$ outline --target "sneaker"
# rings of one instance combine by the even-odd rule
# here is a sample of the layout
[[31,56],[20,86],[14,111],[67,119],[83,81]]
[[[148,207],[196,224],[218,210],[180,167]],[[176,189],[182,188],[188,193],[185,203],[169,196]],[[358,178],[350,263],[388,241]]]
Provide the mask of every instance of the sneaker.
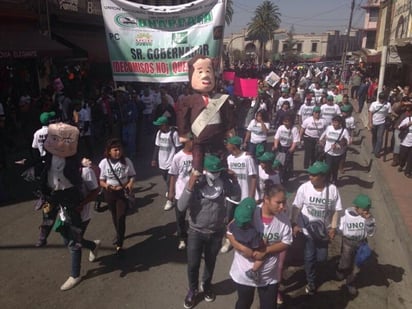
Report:
[[232,247],[230,242],[229,239],[225,238],[224,242],[220,250],[221,253],[227,253],[230,249]]
[[180,240],[178,246],[178,250],[185,250],[186,248],[186,244],[184,240]]
[[403,171],[403,167],[401,166],[398,167],[398,172],[402,172]]
[[205,289],[204,289],[203,293],[204,299],[206,302],[212,302],[214,301],[216,297],[213,291],[209,288]]
[[166,199],[168,196],[168,190],[165,194]]
[[284,302],[282,293],[279,291],[278,290],[277,299],[277,305],[283,305]]
[[125,253],[122,247],[118,246],[116,248],[116,255],[120,258],[124,257]]
[[70,276],[66,281],[60,288],[61,291],[65,291],[70,289],[77,285],[81,280],[81,277],[73,278],[75,277]]
[[196,299],[198,294],[198,292],[196,289],[195,291],[189,290],[189,291],[185,298],[184,303],[184,308],[189,309],[194,307],[196,303]]
[[95,245],[96,245],[94,250],[91,250],[89,254],[89,260],[90,262],[94,262],[98,255],[98,252],[101,242],[100,240],[94,240]]
[[254,281],[256,283],[260,282],[259,281],[259,274],[258,272],[253,270],[254,269],[249,269],[249,270],[245,272],[246,276],[250,279]]
[[316,289],[314,285],[312,284],[308,284],[305,286],[305,290],[306,294],[310,295],[314,295],[316,293]]
[[164,210],[167,211],[173,208],[173,202],[169,200],[168,199],[164,207]]

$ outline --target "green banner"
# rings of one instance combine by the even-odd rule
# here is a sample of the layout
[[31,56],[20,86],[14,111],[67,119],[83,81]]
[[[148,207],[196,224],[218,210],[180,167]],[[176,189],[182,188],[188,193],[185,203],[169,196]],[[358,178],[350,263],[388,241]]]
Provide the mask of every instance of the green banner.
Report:
[[218,65],[223,38],[225,6],[225,0],[201,0],[183,5],[173,6],[149,6],[122,0],[102,0],[101,3],[106,32],[106,39],[110,56],[114,81],[167,82],[188,82],[187,69],[187,61],[197,54],[201,54],[213,58]]

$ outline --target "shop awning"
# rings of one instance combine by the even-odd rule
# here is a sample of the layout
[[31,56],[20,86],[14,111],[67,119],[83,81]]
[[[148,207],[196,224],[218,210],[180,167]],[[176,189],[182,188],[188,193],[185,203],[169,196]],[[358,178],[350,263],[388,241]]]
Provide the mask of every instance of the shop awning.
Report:
[[11,29],[7,27],[0,27],[0,58],[35,58],[43,56],[67,56],[72,54],[71,49],[41,34],[35,29]]
[[87,56],[90,62],[98,62],[98,63],[110,61],[104,30],[100,31],[83,31],[79,30],[63,29],[52,30],[53,35],[58,39],[61,39],[65,44],[67,43],[75,47],[79,48],[87,53]]

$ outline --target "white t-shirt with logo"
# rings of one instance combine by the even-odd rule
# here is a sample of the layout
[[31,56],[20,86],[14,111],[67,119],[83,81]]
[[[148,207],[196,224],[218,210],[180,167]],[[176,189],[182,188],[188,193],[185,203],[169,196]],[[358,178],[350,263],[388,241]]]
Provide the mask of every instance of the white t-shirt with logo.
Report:
[[325,104],[321,105],[321,118],[324,119],[327,125],[331,124],[332,122],[333,117],[334,117],[341,114],[340,107],[336,104],[334,103],[333,105]]
[[295,126],[290,129],[286,128],[286,126],[285,125],[281,125],[277,130],[274,137],[275,139],[279,140],[280,145],[284,147],[290,147],[295,141],[295,143],[300,141],[300,138],[298,130]]
[[46,140],[48,132],[48,126],[42,126],[42,128],[38,129],[34,134],[32,144],[32,148],[37,149],[38,149],[39,152],[41,157],[45,156],[46,155],[46,151],[44,148],[44,141]]
[[259,163],[258,170],[258,175],[257,188],[255,198],[255,200],[258,200],[263,199],[264,193],[265,182],[266,180],[270,180],[275,184],[281,184],[280,176],[279,173],[271,174],[266,173],[264,169],[262,168],[260,164]]
[[290,108],[292,111],[294,104],[292,97],[288,96],[290,97],[284,98],[282,95],[278,100],[276,106],[276,111],[279,111],[281,108],[284,102],[287,101],[291,104],[289,104],[290,106]]
[[[247,258],[242,255],[236,250],[235,250],[232,264],[230,270],[230,275],[233,281],[239,284],[249,286],[266,286],[271,284],[275,284],[280,281],[280,272],[278,268],[279,258],[279,254],[268,255],[259,271],[260,279],[257,284],[251,279],[246,276],[245,272],[253,267],[253,260]],[[265,224],[262,220],[261,215],[261,206],[257,207],[256,208],[253,219],[253,224],[257,231],[261,233],[263,239],[267,241],[267,245],[272,245],[276,243],[283,243],[288,245],[292,244],[293,239],[292,230],[289,219],[285,211],[275,216],[269,224]],[[231,234],[229,230],[227,234]]]
[[[158,165],[160,169],[165,170],[169,170],[170,166],[171,166],[172,160],[176,152],[176,147],[182,146],[179,140],[179,137],[177,131],[171,130],[165,133],[160,130],[156,133],[155,145],[159,147],[158,160]],[[174,134],[171,136],[172,132]]]
[[304,129],[304,135],[314,138],[315,138],[319,139],[321,135],[324,131],[326,127],[326,125],[325,121],[321,118],[317,120],[312,116],[312,117],[305,119],[302,124],[302,128]]
[[[311,182],[307,181],[298,188],[295,198],[293,202],[293,206],[298,208],[302,211],[296,223],[302,228],[304,234],[308,236],[308,232],[305,227],[305,223],[316,221],[321,221],[327,226],[331,223],[331,219],[335,211],[342,211],[342,205],[339,191],[335,185],[331,184],[324,188],[321,192],[316,190]],[[327,195],[329,200],[326,202]]]
[[[126,165],[119,161],[115,162],[111,160],[109,160],[115,173],[120,180],[123,185],[127,184],[130,177],[134,177],[136,174],[132,161],[129,158],[125,158]],[[117,179],[113,173],[106,158],[99,163],[100,172],[101,171],[99,180],[105,180],[108,185],[114,186],[118,186],[120,185]]]
[[179,200],[182,193],[186,185],[189,180],[192,167],[192,162],[193,158],[192,153],[187,153],[181,150],[174,156],[169,170],[169,174],[172,175],[177,176],[175,187],[175,196],[176,200]]
[[[325,138],[326,142],[324,148],[325,153],[326,153],[333,156],[340,156],[344,154],[346,150],[347,146],[342,146],[338,143],[343,139],[346,139],[347,142],[350,142],[350,137],[348,131],[344,128],[334,129],[333,125],[329,125],[321,136],[320,139],[321,139]],[[336,143],[336,147],[332,146]]]
[[313,113],[314,105],[311,105],[303,104],[300,108],[297,114],[300,116],[301,116],[302,122],[302,123],[307,119],[311,117],[312,117]]
[[[255,120],[257,119],[252,119],[247,128],[247,130],[251,132],[251,135],[250,142],[254,144],[258,144],[266,141],[267,139],[267,133],[263,131],[262,126],[263,125]],[[270,128],[270,124],[265,122],[264,124],[268,130]]]
[[[408,133],[401,143],[401,145],[405,146],[406,147],[412,147],[412,126],[409,126],[407,130],[408,130]],[[412,117],[406,117],[399,125],[399,127],[405,126],[410,122],[411,122]]]
[[[343,236],[352,240],[356,240],[358,241],[363,240],[367,238],[368,234],[366,228],[366,219],[356,213],[355,207],[351,207],[345,210],[345,214],[340,220],[340,224],[339,228],[342,232]],[[374,224],[375,220],[374,218],[369,218]]]
[[386,116],[392,112],[391,107],[391,103],[387,102],[383,104],[382,103],[378,101],[373,101],[375,102],[372,102],[369,108],[369,112],[373,113],[372,114],[372,125],[380,125],[385,123],[385,120]]
[[[81,176],[83,181],[82,184],[82,192],[85,197],[88,193],[99,188],[99,186],[95,173],[92,168],[88,167],[83,167],[82,170],[82,174]],[[89,202],[88,204],[84,205],[81,211],[81,218],[83,222],[87,221],[91,219],[91,209],[93,202]]]
[[241,189],[241,200],[249,196],[249,176],[257,175],[256,165],[252,157],[245,152],[242,152],[239,156],[235,157],[234,155],[230,154],[227,159],[228,168],[234,172],[235,172],[237,179]]

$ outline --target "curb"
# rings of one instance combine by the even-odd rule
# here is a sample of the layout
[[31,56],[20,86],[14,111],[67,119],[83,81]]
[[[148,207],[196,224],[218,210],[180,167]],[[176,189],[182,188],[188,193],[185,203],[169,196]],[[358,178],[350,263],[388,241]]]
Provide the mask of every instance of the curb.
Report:
[[[361,157],[367,161],[372,160],[372,163],[370,172],[376,184],[381,188],[381,192],[384,204],[386,205],[388,214],[392,221],[396,235],[395,235],[398,239],[404,252],[408,258],[409,262],[409,269],[412,270],[412,237],[403,219],[403,215],[400,211],[399,206],[395,199],[391,190],[387,184],[385,174],[382,172],[380,166],[384,163],[379,159],[373,158],[369,155],[372,151],[370,136],[367,134],[371,131],[367,131],[363,128],[361,131],[361,135],[365,136],[365,140],[361,146],[364,151],[360,151]],[[360,123],[362,123],[362,119],[357,116]],[[379,222],[378,227],[379,229]]]

